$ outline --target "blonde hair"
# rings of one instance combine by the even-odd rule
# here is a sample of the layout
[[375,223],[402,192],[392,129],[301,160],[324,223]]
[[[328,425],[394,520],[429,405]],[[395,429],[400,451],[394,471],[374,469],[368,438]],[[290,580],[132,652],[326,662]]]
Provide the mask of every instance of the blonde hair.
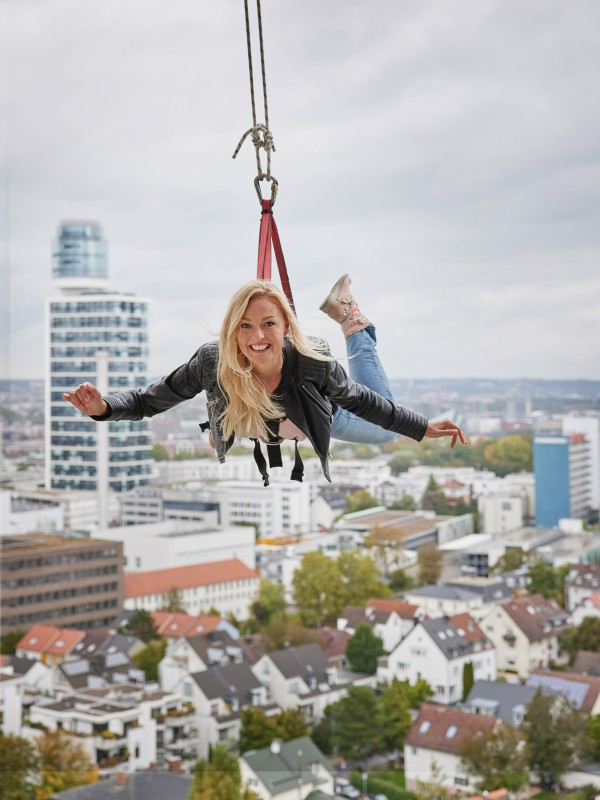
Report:
[[284,293],[275,285],[268,281],[254,280],[242,286],[231,299],[220,330],[219,345],[218,384],[226,396],[227,406],[220,419],[226,442],[233,433],[239,437],[259,435],[267,439],[270,435],[265,421],[284,417],[283,408],[276,402],[254,372],[252,364],[242,352],[238,344],[238,333],[240,324],[251,301],[258,298],[266,298],[279,306],[288,328],[286,337],[298,352],[318,360],[333,360],[328,356],[318,351],[302,331]]

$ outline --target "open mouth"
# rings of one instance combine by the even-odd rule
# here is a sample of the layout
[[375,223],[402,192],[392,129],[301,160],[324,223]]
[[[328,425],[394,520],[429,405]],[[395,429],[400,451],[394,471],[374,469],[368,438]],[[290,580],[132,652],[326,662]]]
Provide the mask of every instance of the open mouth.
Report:
[[258,352],[262,352],[268,349],[271,346],[268,344],[264,344],[262,345],[250,345],[249,348],[253,351]]

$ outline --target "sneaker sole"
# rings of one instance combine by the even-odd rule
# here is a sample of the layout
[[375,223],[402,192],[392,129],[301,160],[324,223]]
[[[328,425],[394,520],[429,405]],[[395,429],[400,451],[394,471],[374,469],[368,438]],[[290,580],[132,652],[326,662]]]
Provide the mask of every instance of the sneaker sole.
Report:
[[344,274],[334,285],[331,290],[327,297],[319,307],[319,311],[320,310],[326,313],[330,310],[338,299],[339,291],[345,279],[349,277],[348,274]]

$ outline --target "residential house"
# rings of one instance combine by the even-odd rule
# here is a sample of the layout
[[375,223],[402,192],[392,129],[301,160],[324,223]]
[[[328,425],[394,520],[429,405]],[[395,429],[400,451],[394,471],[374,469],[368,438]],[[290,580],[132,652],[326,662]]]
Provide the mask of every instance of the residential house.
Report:
[[296,647],[289,647],[276,652],[267,653],[252,666],[252,670],[261,683],[267,688],[269,700],[274,702],[283,709],[297,708],[308,723],[321,719],[325,706],[344,697],[351,685],[377,685],[375,676],[352,674],[340,674],[336,668],[331,666],[323,650],[317,644],[307,644]]
[[320,645],[326,656],[330,665],[339,669],[347,667],[346,650],[347,643],[351,636],[351,633],[345,630],[340,630],[326,626],[319,630]]
[[152,611],[151,616],[153,625],[160,635],[169,638],[178,638],[182,636],[191,636],[210,632],[216,630],[226,630],[234,639],[237,634],[237,629],[230,623],[218,616],[205,614],[191,615],[180,612]]
[[570,705],[584,714],[596,715],[600,713],[600,677],[594,676],[586,676],[568,671],[556,671],[535,669],[527,679],[526,686],[536,689],[540,689],[545,692],[564,696]]
[[492,716],[500,718],[514,727],[521,727],[528,705],[538,691],[537,687],[528,685],[486,680],[476,680],[462,706],[463,710],[483,716]]
[[120,651],[109,653],[98,653],[88,658],[81,658],[52,667],[53,676],[52,681],[52,687],[55,692],[69,692],[86,688],[100,688],[107,687],[114,683],[144,684],[146,680],[144,671],[136,666],[125,652]]
[[512,597],[513,591],[508,585],[506,580],[502,575],[485,577],[472,575],[456,578],[446,581],[444,585],[462,588],[480,595],[482,599],[482,609],[473,615],[479,621],[483,615],[498,603],[504,602]]
[[267,690],[254,674],[248,663],[231,663],[225,666],[212,666],[203,671],[194,673],[184,680],[181,689],[184,697],[194,705],[199,719],[199,735],[198,758],[208,758],[210,746],[218,743],[233,749],[237,747],[240,735],[240,720],[243,709],[248,706],[260,707],[269,715],[279,712],[278,706],[267,701]]
[[51,668],[39,661],[16,656],[2,655],[0,659],[0,704],[1,730],[4,735],[20,735],[24,709],[30,706],[39,695],[48,691],[51,686],[50,674]]
[[434,690],[436,702],[449,704],[459,702],[463,696],[463,683],[466,664],[472,664],[474,678],[492,680],[496,679],[496,659],[493,645],[480,628],[467,613],[452,616],[423,620],[416,625],[388,656],[381,657],[378,662],[377,677],[379,681],[389,683],[395,678],[413,683],[420,679],[426,680]]
[[332,765],[308,736],[304,736],[285,742],[274,741],[269,747],[243,754],[239,761],[243,787],[251,789],[262,800],[312,800],[313,797],[334,797],[334,770]]
[[510,599],[489,611],[482,621],[481,626],[486,634],[496,647],[498,670],[516,674],[519,679],[525,680],[531,671],[540,667],[547,667],[550,663],[559,661],[562,656],[559,645],[559,634],[568,627],[568,613],[553,600],[547,599],[539,594]]
[[196,758],[198,723],[193,707],[183,702],[179,694],[158,691],[149,686],[119,684],[99,689],[84,689],[49,703],[45,700],[31,706],[29,717],[23,728],[23,734],[31,738],[37,733],[34,727],[27,727],[27,722],[53,731],[59,728],[81,738],[81,744],[103,772],[117,767],[127,772],[149,768],[152,764],[164,765],[168,756]]
[[187,613],[194,615],[204,614],[211,608],[217,609],[220,615],[224,617],[230,614],[241,620],[247,620],[249,607],[258,594],[259,573],[236,558],[228,560],[125,574],[124,581],[125,609],[145,609],[151,612],[163,609],[169,592],[177,590]]
[[452,792],[474,790],[477,779],[466,774],[462,767],[459,752],[461,743],[469,736],[492,731],[497,724],[502,724],[496,716],[480,716],[458,710],[449,706],[425,703],[420,706],[419,713],[405,738],[404,747],[405,776],[406,788],[414,791],[420,782],[430,782],[432,778],[432,771],[435,765],[439,771],[439,780]]
[[348,496],[362,487],[358,486],[341,487],[335,486],[323,487],[310,503],[310,515],[312,527],[326,530],[330,530],[338,517],[346,512],[350,506]]
[[596,618],[600,617],[600,592],[586,596],[571,612],[571,624],[575,626],[579,626],[587,616]]
[[243,660],[250,664],[256,663],[266,652],[266,646],[262,634],[257,633],[238,637],[240,638],[235,641],[242,651],[243,655]]
[[78,657],[75,651],[76,646],[84,640],[86,632],[70,628],[61,628],[54,626],[38,624],[32,627],[18,642],[15,649],[15,654],[20,657],[41,661],[46,664],[58,664]]
[[159,665],[159,682],[162,689],[166,691],[175,690],[185,678],[194,673],[205,670],[212,665],[224,666],[230,663],[241,663],[243,659],[243,653],[238,641],[234,639],[225,631],[215,630],[209,633],[179,638],[168,645],[165,655]]
[[479,619],[484,608],[483,596],[475,591],[458,586],[441,584],[439,585],[429,585],[405,591],[404,598],[408,603],[419,606],[423,616],[428,616],[432,618],[448,616],[461,613],[469,613],[474,619]]
[[585,599],[591,595],[600,592],[600,564],[583,563],[579,564],[571,564],[565,580],[565,606],[568,611],[573,611]]
[[377,598],[370,598],[364,608],[357,606],[346,606],[337,621],[337,626],[339,630],[345,631],[352,635],[361,624],[368,624],[376,635],[382,640],[385,651],[390,652],[397,644],[412,628],[421,616],[421,612],[418,606],[406,602]]
[[152,770],[145,770],[128,774],[120,772],[104,780],[91,784],[84,785],[53,794],[53,800],[137,800],[142,797],[146,800],[188,800],[193,776],[176,772]]

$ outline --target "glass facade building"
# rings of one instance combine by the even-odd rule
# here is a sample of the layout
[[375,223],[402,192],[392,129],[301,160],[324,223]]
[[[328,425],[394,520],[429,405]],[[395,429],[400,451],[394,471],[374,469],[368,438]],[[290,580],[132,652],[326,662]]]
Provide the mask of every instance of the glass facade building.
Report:
[[[87,381],[98,385],[101,353],[106,353],[108,392],[144,385],[147,381],[148,341],[147,323],[148,301],[130,294],[116,293],[102,287],[107,274],[106,247],[99,224],[67,223],[60,227],[54,254],[55,285],[62,290],[61,296],[48,298],[46,312],[46,487],[56,489],[97,490],[99,469],[108,469],[108,489],[117,492],[127,491],[149,482],[152,464],[150,457],[151,434],[147,420],[109,422],[107,465],[99,464],[98,425],[62,399],[61,394]],[[65,258],[66,252],[73,253],[73,258]],[[72,279],[66,274],[72,270]],[[86,288],[81,288],[82,278]]]

